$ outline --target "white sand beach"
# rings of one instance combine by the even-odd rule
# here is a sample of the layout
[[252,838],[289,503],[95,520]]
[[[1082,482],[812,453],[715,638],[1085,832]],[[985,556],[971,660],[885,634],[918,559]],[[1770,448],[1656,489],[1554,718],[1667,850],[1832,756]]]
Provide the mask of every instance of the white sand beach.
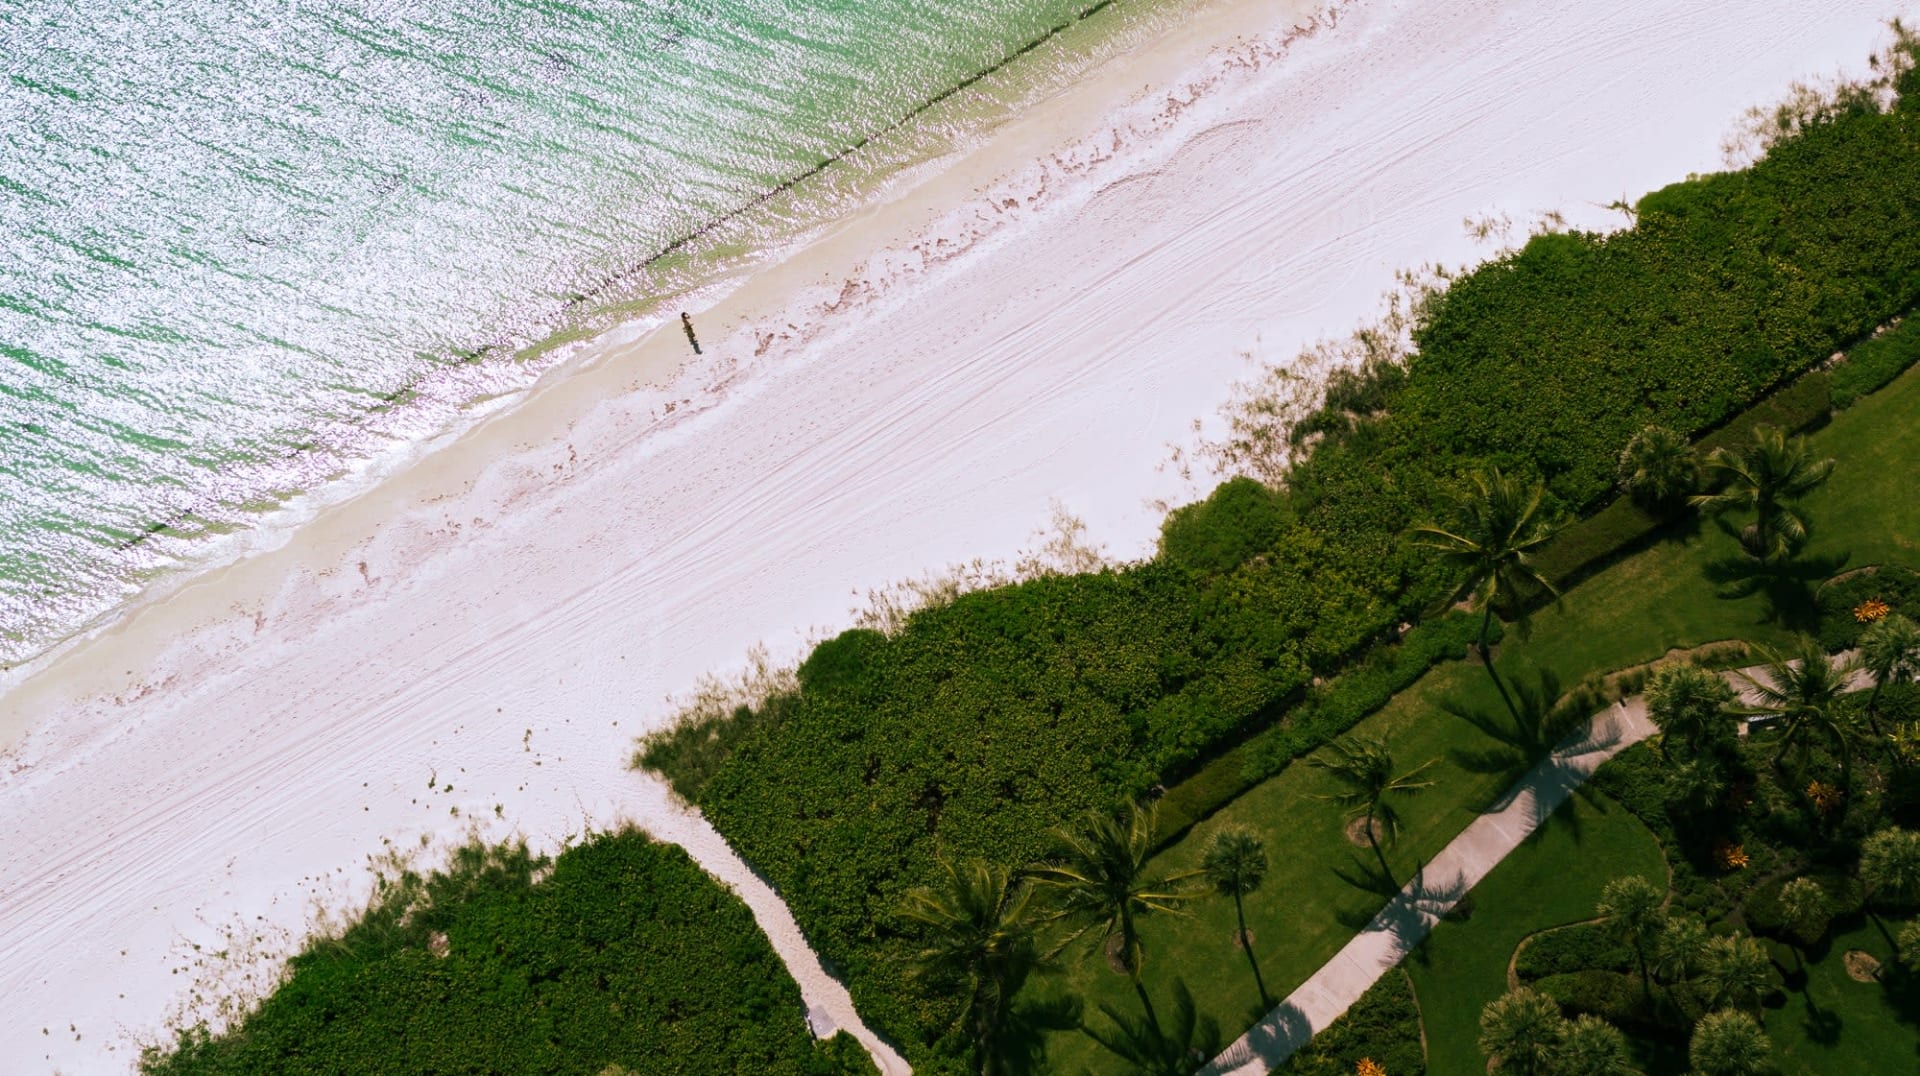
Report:
[[[1545,210],[1583,227],[1615,227],[1623,218],[1603,205],[1721,165],[1720,143],[1747,107],[1779,99],[1792,80],[1860,69],[1894,0],[1704,0],[1548,6],[1505,0],[1358,0],[1299,36],[1311,4],[1225,0],[1200,7],[1172,38],[1108,63],[1063,95],[994,131],[693,315],[710,362],[693,366],[677,323],[553,372],[532,393],[244,561],[205,574],[44,663],[0,695],[0,997],[0,1070],[123,1072],[178,1013],[214,1014],[190,989],[220,976],[242,991],[310,930],[317,905],[340,910],[365,897],[369,857],[458,840],[474,826],[551,849],[568,836],[630,820],[677,841],[729,881],[751,881],[711,833],[627,764],[635,737],[671,716],[666,698],[737,666],[756,642],[789,659],[811,632],[838,630],[866,589],[974,557],[1007,557],[1029,544],[1057,499],[1122,559],[1150,553],[1160,518],[1148,502],[1197,492],[1160,464],[1257,360],[1279,360],[1368,318],[1400,268],[1484,257],[1462,220],[1506,212],[1520,234]],[[796,966],[809,1002],[843,1025],[852,1013],[817,967]],[[762,889],[748,893],[791,963],[804,948]]]

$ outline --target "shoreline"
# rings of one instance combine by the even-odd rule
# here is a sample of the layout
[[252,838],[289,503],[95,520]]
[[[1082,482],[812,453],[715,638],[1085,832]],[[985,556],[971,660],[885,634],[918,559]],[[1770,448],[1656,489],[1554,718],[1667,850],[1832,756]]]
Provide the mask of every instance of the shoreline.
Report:
[[[1536,14],[1402,11],[1383,1],[1290,54],[1275,5],[1220,3],[1181,28],[1210,58],[1162,100],[1133,87],[1172,66],[1179,47],[1104,63],[1085,90],[989,133],[969,156],[856,215],[696,318],[709,351],[730,357],[673,394],[648,379],[680,365],[677,324],[569,368],[412,468],[323,513],[276,548],[201,579],[74,648],[3,698],[8,721],[34,716],[63,741],[7,760],[0,805],[23,847],[1,874],[0,949],[12,995],[33,1000],[8,1016],[9,1041],[45,1044],[55,1063],[108,1063],[100,1048],[157,1030],[185,946],[224,941],[230,926],[299,941],[310,900],[351,904],[364,856],[390,841],[458,839],[474,817],[548,842],[625,816],[666,837],[659,788],[623,768],[632,737],[667,716],[658,701],[780,631],[843,622],[847,591],[1017,546],[1056,495],[1129,556],[1158,532],[1146,498],[1187,484],[1152,476],[1166,440],[1215,407],[1249,357],[1275,360],[1364,318],[1402,264],[1473,255],[1456,222],[1463,211],[1548,209],[1645,176],[1656,186],[1707,160],[1739,108],[1778,98],[1790,78],[1863,56],[1882,12],[1865,2],[1833,17],[1819,57],[1786,17],[1760,11],[1733,29],[1700,11],[1662,43],[1579,33]],[[1530,76],[1563,96],[1519,100],[1480,81],[1549,45],[1627,67]],[[1365,66],[1456,95],[1454,113],[1408,105]],[[1643,130],[1641,100],[1705,85],[1654,139]],[[1709,45],[1738,72],[1684,76],[1672,59]],[[811,322],[755,309],[759,295],[790,295]],[[876,241],[888,224],[925,240],[901,250]],[[1521,138],[1532,152],[1517,169],[1491,150]],[[34,1028],[72,1023],[85,1041],[43,1038]],[[430,771],[461,791],[424,793]],[[1595,102],[1595,82],[1626,99]]]

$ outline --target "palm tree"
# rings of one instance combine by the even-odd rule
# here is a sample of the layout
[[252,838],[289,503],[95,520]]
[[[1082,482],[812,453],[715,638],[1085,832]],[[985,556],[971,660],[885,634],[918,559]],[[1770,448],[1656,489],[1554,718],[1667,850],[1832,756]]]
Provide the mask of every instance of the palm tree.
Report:
[[1824,889],[1816,879],[1801,876],[1783,885],[1778,897],[1783,922],[1793,944],[1797,961],[1804,967],[1801,951],[1815,944],[1825,933],[1831,917],[1831,905]]
[[1859,641],[1860,666],[1872,677],[1874,684],[1867,705],[1867,713],[1876,737],[1881,734],[1877,712],[1877,704],[1882,690],[1890,684],[1920,680],[1920,625],[1900,614],[1891,614],[1873,623],[1862,634]]
[[1920,833],[1893,826],[1870,835],[1862,844],[1859,872],[1871,898],[1880,903],[1903,906],[1920,898]]
[[1447,563],[1465,576],[1452,600],[1471,600],[1483,610],[1477,648],[1490,671],[1488,635],[1495,604],[1507,594],[1532,585],[1557,596],[1554,586],[1531,565],[1531,555],[1552,536],[1554,527],[1539,511],[1545,487],[1537,481],[1527,485],[1495,468],[1470,476],[1471,491],[1455,503],[1456,522],[1451,530],[1430,523],[1413,529],[1415,544],[1439,551]]
[[1729,1010],[1709,1014],[1701,1019],[1694,1029],[1689,1052],[1691,1062],[1699,1076],[1759,1076],[1772,1071],[1771,1044],[1758,1022],[1746,1012]]
[[990,1076],[994,1068],[994,1048],[1007,1000],[1041,960],[1035,942],[1041,920],[1030,900],[1030,887],[1012,879],[1007,869],[975,859],[960,865],[941,859],[938,884],[910,891],[901,910],[904,916],[927,929],[923,948],[913,955],[915,974],[928,980],[965,983],[965,1003],[958,1019],[968,1021],[980,1073]]
[[1625,1035],[1605,1020],[1591,1014],[1582,1014],[1566,1025],[1561,1042],[1551,1055],[1550,1070],[1555,1076],[1636,1076],[1637,1071],[1633,1068]]
[[1761,999],[1773,985],[1772,964],[1765,951],[1754,938],[1743,936],[1714,937],[1708,944],[1706,959],[1701,976],[1710,993],[1713,1008],[1757,1008]]
[[1732,716],[1727,709],[1733,700],[1733,691],[1721,676],[1690,663],[1670,663],[1656,669],[1645,691],[1649,716],[1662,731],[1664,741],[1678,739],[1685,744],[1690,755],[1697,757],[1705,745],[1730,738],[1734,730]]
[[1743,548],[1766,568],[1797,553],[1808,535],[1807,520],[1796,511],[1795,504],[1827,480],[1834,467],[1833,459],[1815,460],[1801,437],[1789,440],[1781,429],[1762,425],[1753,430],[1753,442],[1739,455],[1725,447],[1712,451],[1704,465],[1712,484],[1721,491],[1693,496],[1689,502],[1711,516],[1733,511],[1753,512],[1756,518],[1737,534]]
[[1920,920],[1914,920],[1904,925],[1898,933],[1896,943],[1896,952],[1903,967],[1910,973],[1920,974]]
[[1634,951],[1639,965],[1645,995],[1651,1000],[1651,981],[1648,956],[1655,946],[1665,925],[1663,908],[1664,890],[1640,876],[1626,876],[1609,881],[1604,888],[1596,913],[1606,920],[1610,930]]
[[1435,782],[1415,779],[1435,762],[1431,761],[1411,771],[1395,776],[1392,757],[1384,742],[1376,737],[1353,733],[1331,743],[1327,755],[1314,755],[1312,764],[1326,770],[1345,787],[1342,792],[1320,797],[1346,808],[1348,819],[1364,819],[1366,836],[1388,881],[1394,881],[1379,839],[1379,830],[1384,828],[1390,839],[1398,833],[1400,818],[1393,797],[1411,797]]
[[1668,917],[1655,946],[1653,966],[1654,973],[1669,983],[1669,998],[1675,997],[1671,986],[1698,974],[1705,965],[1710,935],[1703,920],[1693,914]]
[[1808,738],[1817,735],[1833,743],[1841,759],[1843,788],[1851,787],[1850,746],[1853,732],[1849,718],[1839,703],[1848,686],[1851,663],[1834,664],[1815,640],[1803,636],[1791,654],[1760,647],[1766,682],[1741,672],[1756,702],[1746,712],[1777,716],[1783,722],[1779,744],[1771,761],[1778,767],[1789,747],[1803,746]]
[[1054,861],[1030,869],[1033,881],[1057,891],[1057,905],[1051,917],[1075,928],[1066,943],[1090,930],[1099,930],[1103,949],[1112,939],[1119,939],[1119,957],[1141,1001],[1150,1023],[1157,1029],[1159,1024],[1141,977],[1142,951],[1137,919],[1155,913],[1175,913],[1195,893],[1183,884],[1199,872],[1160,876],[1148,870],[1157,824],[1157,809],[1135,803],[1119,818],[1098,811],[1088,816],[1078,828],[1055,831],[1060,849]]
[[1683,435],[1665,427],[1649,425],[1636,434],[1627,444],[1620,457],[1619,474],[1621,485],[1631,498],[1642,507],[1657,510],[1670,509],[1681,503],[1696,490],[1699,480],[1699,465],[1692,447]]
[[1203,853],[1202,870],[1217,892],[1233,899],[1237,918],[1236,940],[1246,954],[1253,973],[1263,1006],[1270,1007],[1272,1003],[1259,968],[1244,918],[1243,897],[1259,888],[1270,865],[1261,838],[1249,828],[1242,826],[1226,826],[1216,831],[1210,838]]
[[1523,987],[1494,1000],[1484,1008],[1480,1018],[1478,1045],[1493,1061],[1492,1071],[1527,1076],[1548,1072],[1556,1049],[1564,1039],[1568,1027],[1557,1003],[1533,990]]

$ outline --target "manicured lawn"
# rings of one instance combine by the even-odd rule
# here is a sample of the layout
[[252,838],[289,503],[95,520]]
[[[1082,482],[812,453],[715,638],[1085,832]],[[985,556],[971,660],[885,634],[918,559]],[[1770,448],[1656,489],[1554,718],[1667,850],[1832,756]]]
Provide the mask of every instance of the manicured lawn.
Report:
[[[1781,643],[1801,625],[1773,594],[1721,597],[1708,571],[1736,553],[1733,541],[1709,523],[1606,568],[1508,634],[1495,659],[1508,680],[1527,686],[1550,674],[1566,689],[1582,678],[1657,659],[1671,649],[1724,640]],[[1256,955],[1271,995],[1282,998],[1333,955],[1386,899],[1348,881],[1371,862],[1366,850],[1345,841],[1339,808],[1319,798],[1335,788],[1321,769],[1297,763],[1227,806],[1160,855],[1156,865],[1173,872],[1197,865],[1205,839],[1223,823],[1246,824],[1264,836],[1273,865],[1264,887],[1246,900]],[[1845,556],[1849,568],[1888,561],[1920,565],[1920,496],[1914,495],[1912,462],[1920,454],[1920,368],[1914,369],[1810,435],[1815,449],[1840,461],[1832,479],[1804,504],[1815,530],[1807,558]],[[1497,713],[1501,704],[1482,667],[1470,660],[1439,666],[1358,727],[1385,739],[1403,770],[1431,761],[1434,786],[1403,806],[1406,826],[1388,853],[1398,882],[1438,851],[1511,783],[1512,774],[1477,772],[1460,753],[1495,746],[1491,739],[1443,710],[1443,702]],[[1188,914],[1145,922],[1146,976],[1157,997],[1166,997],[1175,978],[1185,981],[1201,1013],[1216,1019],[1229,1040],[1264,1013],[1245,957],[1234,947],[1232,902],[1211,898],[1195,903]],[[1042,979],[1028,992],[1035,998],[1079,995],[1091,1020],[1102,1002],[1129,1014],[1139,1007],[1127,982],[1084,945],[1063,953],[1063,974]],[[1111,1059],[1079,1031],[1048,1035],[1049,1067],[1062,1071],[1101,1070]]]
[[1591,919],[1603,886],[1611,879],[1635,873],[1664,884],[1667,867],[1655,836],[1627,811],[1603,796],[1576,796],[1472,890],[1472,908],[1467,920],[1443,922],[1405,964],[1414,981],[1426,1032],[1430,1076],[1481,1076],[1487,1064],[1476,1043],[1481,1008],[1507,990],[1509,961],[1522,939],[1538,930]]
[[[1891,948],[1877,925],[1867,922],[1828,939],[1826,951],[1808,966],[1807,989],[1790,993],[1785,1007],[1765,1012],[1766,1029],[1773,1041],[1781,1076],[1827,1076],[1838,1072],[1866,1076],[1907,1076],[1920,1070],[1920,991],[1907,997],[1904,1017],[1887,986],[1853,980],[1844,969],[1844,954],[1851,949],[1865,950],[1883,963],[1889,961]],[[1897,932],[1900,923],[1888,922],[1888,932]]]

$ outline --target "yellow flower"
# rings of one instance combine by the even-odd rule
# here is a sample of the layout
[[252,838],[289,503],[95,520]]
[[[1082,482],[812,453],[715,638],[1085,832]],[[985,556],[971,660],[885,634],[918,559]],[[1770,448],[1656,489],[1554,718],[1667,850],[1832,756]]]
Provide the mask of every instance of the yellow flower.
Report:
[[1737,870],[1746,868],[1751,861],[1743,846],[1727,842],[1723,842],[1715,848],[1713,855],[1716,863],[1724,870]]
[[1831,813],[1841,805],[1843,798],[1842,790],[1815,779],[1807,787],[1807,795],[1818,811],[1824,814]]
[[1356,1064],[1356,1076],[1387,1076],[1385,1068],[1370,1058],[1363,1058]]
[[1853,614],[1858,623],[1869,623],[1881,620],[1891,612],[1890,606],[1884,601],[1876,597],[1865,601],[1854,609]]

